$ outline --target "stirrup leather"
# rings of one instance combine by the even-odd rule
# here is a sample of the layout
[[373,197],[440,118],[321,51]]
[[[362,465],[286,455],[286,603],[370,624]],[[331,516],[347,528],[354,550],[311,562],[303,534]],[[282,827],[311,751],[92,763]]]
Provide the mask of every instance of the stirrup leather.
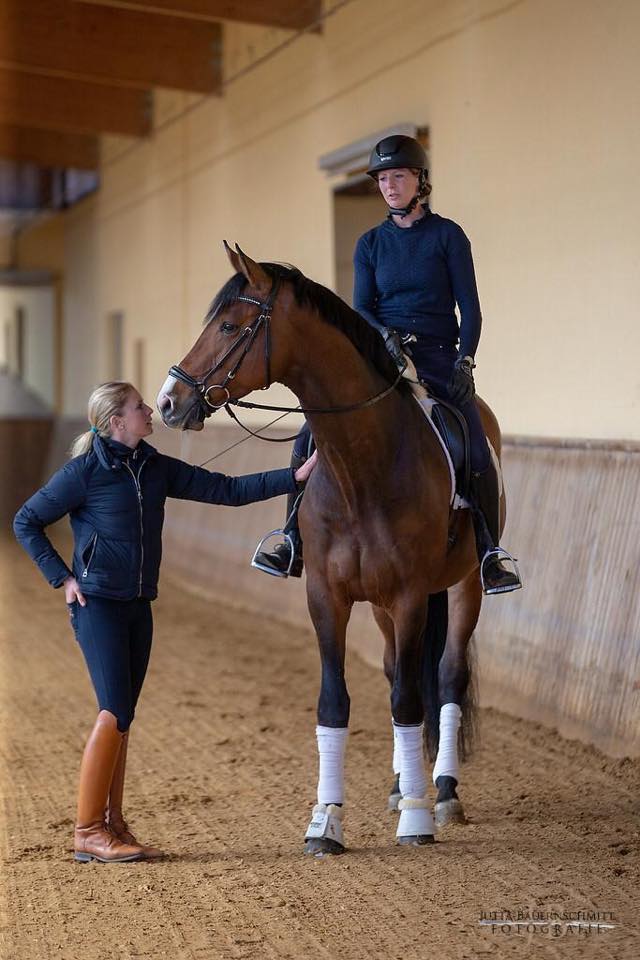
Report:
[[[522,588],[522,583],[516,559],[507,551],[500,547],[496,547],[487,551],[484,556],[480,568],[480,576],[483,593],[489,595],[510,592]],[[513,574],[516,578],[518,582],[514,584],[492,587],[487,587],[484,574],[485,570],[485,564],[490,560],[505,561],[511,565],[513,569]]]
[[[265,535],[259,542],[254,552],[251,562],[251,566],[272,576],[283,578],[289,577],[291,571],[296,558],[296,553],[292,536],[282,528],[278,528]],[[288,567],[286,571],[279,571],[265,565],[257,558],[262,551],[263,545],[274,536],[278,536],[286,540],[290,548],[291,555]]]

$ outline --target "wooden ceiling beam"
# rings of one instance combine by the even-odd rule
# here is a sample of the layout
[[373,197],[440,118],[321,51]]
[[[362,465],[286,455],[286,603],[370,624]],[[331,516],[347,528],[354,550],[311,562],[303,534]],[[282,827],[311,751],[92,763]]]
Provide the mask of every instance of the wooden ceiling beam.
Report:
[[73,79],[89,79],[117,85],[145,88],[160,86],[202,93],[213,93],[220,90],[222,75],[222,28],[218,22],[202,23],[180,17],[131,9],[105,7],[67,0],[0,0],[0,65],[29,72],[40,72]]
[[298,30],[310,27],[319,20],[322,10],[321,0],[303,0],[299,3],[288,0],[75,0],[81,3],[148,12],[204,21],[227,20]]
[[33,163],[43,167],[57,167],[96,170],[99,165],[99,137],[95,135],[85,135],[7,125],[0,125],[0,157],[14,161]]
[[145,91],[45,76],[28,74],[0,68],[0,124],[84,134],[107,133],[141,137],[151,131],[151,94]]

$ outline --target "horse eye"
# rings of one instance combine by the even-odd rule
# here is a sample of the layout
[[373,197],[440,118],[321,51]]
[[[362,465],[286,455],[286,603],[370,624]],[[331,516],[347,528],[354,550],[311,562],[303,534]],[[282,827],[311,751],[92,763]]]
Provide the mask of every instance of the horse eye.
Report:
[[236,324],[234,324],[228,321],[222,323],[220,328],[222,332],[227,333],[234,333],[238,329]]

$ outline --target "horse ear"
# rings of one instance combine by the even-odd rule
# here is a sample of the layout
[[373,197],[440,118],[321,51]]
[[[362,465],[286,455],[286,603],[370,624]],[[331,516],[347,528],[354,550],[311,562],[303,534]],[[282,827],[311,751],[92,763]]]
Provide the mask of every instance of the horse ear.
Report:
[[271,286],[269,277],[260,265],[254,261],[243,252],[236,242],[235,247],[237,252],[234,256],[239,260],[240,265],[238,269],[242,272],[250,284],[254,287],[258,289]]
[[227,254],[229,260],[235,272],[238,273],[243,272],[241,262],[239,257],[237,253],[231,249],[226,240],[223,240],[224,247]]

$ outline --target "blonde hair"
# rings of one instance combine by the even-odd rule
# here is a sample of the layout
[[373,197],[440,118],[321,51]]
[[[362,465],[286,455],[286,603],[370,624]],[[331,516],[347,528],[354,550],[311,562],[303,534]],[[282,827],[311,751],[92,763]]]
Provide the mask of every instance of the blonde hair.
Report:
[[105,438],[111,436],[111,429],[110,420],[112,416],[119,415],[122,411],[131,391],[135,389],[132,384],[124,381],[111,381],[100,384],[91,394],[88,403],[88,420],[92,428],[76,437],[70,449],[71,458],[87,453],[91,449],[95,435]]

